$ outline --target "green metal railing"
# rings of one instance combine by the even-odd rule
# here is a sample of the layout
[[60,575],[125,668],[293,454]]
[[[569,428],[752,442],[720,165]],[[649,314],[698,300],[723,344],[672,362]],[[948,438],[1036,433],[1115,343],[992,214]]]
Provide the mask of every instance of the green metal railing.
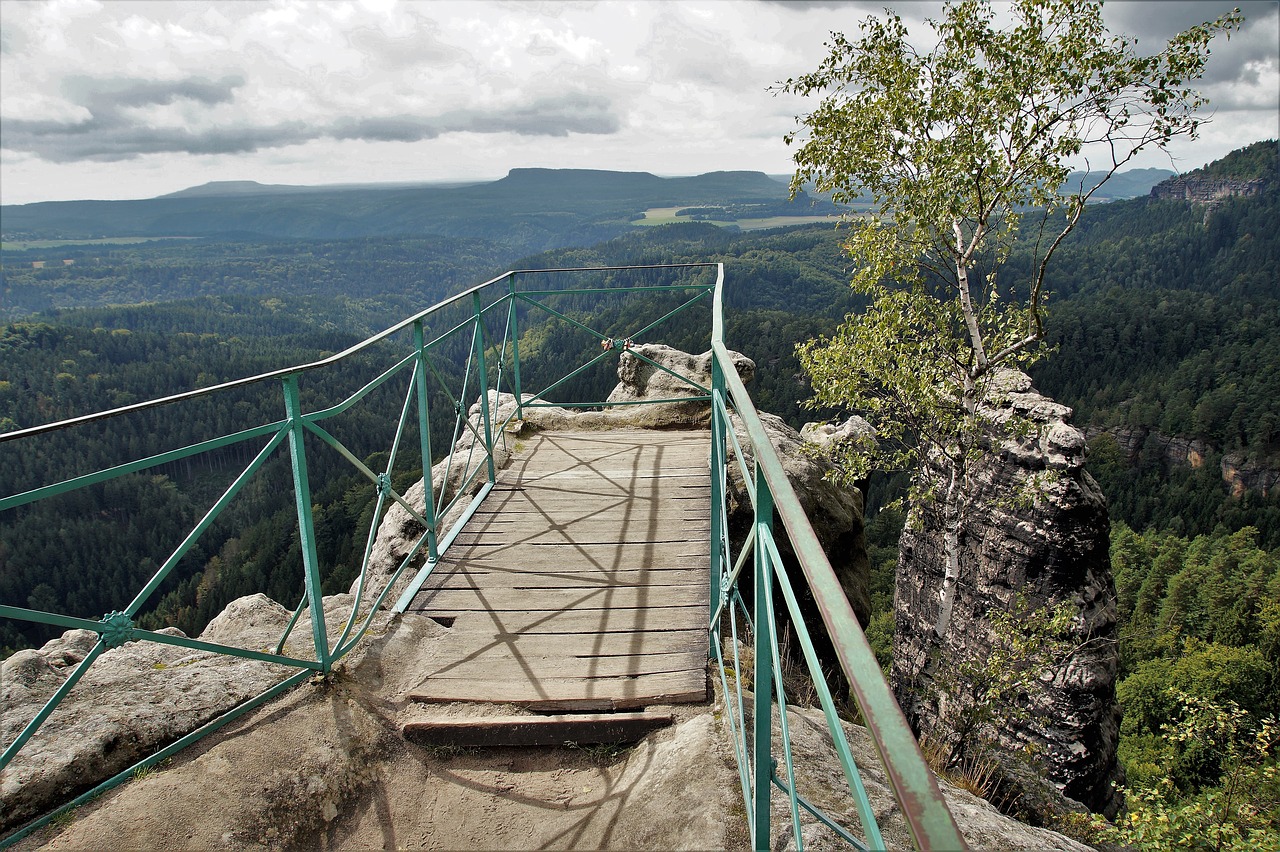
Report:
[[[423,563],[392,609],[402,612],[496,482],[495,452],[526,409],[540,406],[597,407],[602,401],[552,400],[559,392],[605,368],[624,351],[685,381],[691,393],[678,401],[700,400],[712,404],[712,588],[711,639],[730,713],[754,849],[770,848],[769,802],[777,786],[790,804],[796,847],[801,848],[799,808],[808,809],[860,849],[884,845],[799,611],[775,542],[774,517],[779,516],[885,765],[887,777],[918,846],[935,849],[962,848],[962,841],[755,412],[724,345],[721,300],[723,266],[716,264],[671,264],[647,266],[512,271],[452,297],[354,346],[316,362],[0,435],[0,444],[27,442],[113,418],[143,415],[161,406],[278,383],[284,416],[176,449],[163,451],[1,498],[0,513],[107,481],[244,445],[253,456],[126,606],[96,620],[0,603],[0,618],[94,631],[98,641],[52,696],[0,754],[2,773],[104,652],[130,641],[153,642],[280,665],[297,670],[287,678],[0,840],[0,849],[303,681],[329,672],[360,641],[410,565]],[[287,449],[304,593],[273,650],[248,649],[144,629],[136,623],[188,553],[254,480],[284,467],[270,462]],[[775,771],[771,722],[775,708],[785,708],[770,576],[776,580],[798,635],[855,801],[864,839],[859,841],[797,794],[785,712],[780,712],[784,778]],[[366,480],[374,510],[356,579],[354,600],[341,628],[326,623],[310,471],[316,452],[330,451]],[[709,389],[652,361],[632,347],[675,318],[698,308],[710,311],[714,385]],[[598,345],[598,352],[533,394],[526,387],[533,359],[521,359],[522,333],[539,317]],[[371,395],[398,391],[400,413],[377,469],[335,435],[334,424]],[[425,531],[379,589],[370,587],[371,554],[381,520],[393,503],[403,508]],[[756,514],[751,532],[734,557],[726,520],[725,479],[731,445],[740,465],[745,444],[756,462],[743,470]],[[314,407],[315,394],[303,390],[303,379],[323,384],[327,373],[359,359],[379,365],[374,378],[332,404]],[[751,720],[744,711],[742,682],[728,683],[720,638],[732,635],[735,658],[739,623],[751,634],[755,663]],[[575,305],[586,296],[607,303],[646,298],[657,316],[638,320],[620,309],[619,320],[602,332]],[[422,462],[407,480],[423,479],[424,504],[415,507],[392,484],[407,473],[400,460],[415,434]],[[306,653],[289,649],[289,639],[305,613],[311,621]],[[743,577],[754,577],[754,607],[746,607],[738,588]],[[494,399],[505,392],[513,395],[513,408],[500,423]],[[569,278],[591,278],[597,286],[570,288],[555,285]],[[729,426],[731,409],[742,423],[742,435]],[[466,406],[477,399],[475,416]]]
[[[917,849],[954,850],[967,848],[831,566],[798,499],[725,345],[721,288],[717,287],[713,308],[712,469],[712,648],[726,699],[732,706],[728,714],[754,850],[772,849],[770,807],[774,786],[787,797],[795,849],[803,849],[800,812],[802,808],[858,849],[884,849],[885,845],[799,604],[793,579],[779,552],[775,534],[785,534],[851,688],[851,696],[882,760],[885,776]],[[798,794],[773,595],[775,584],[781,593],[853,799],[864,837],[860,839]],[[752,506],[752,526],[735,557],[729,535],[726,490],[730,447]],[[748,720],[744,698],[744,670],[737,624],[744,623],[751,633],[751,712]],[[775,714],[778,720],[785,778],[779,778],[773,751]],[[750,577],[754,605],[748,607],[741,593],[741,580]],[[726,665],[721,637],[728,635],[733,665]]]

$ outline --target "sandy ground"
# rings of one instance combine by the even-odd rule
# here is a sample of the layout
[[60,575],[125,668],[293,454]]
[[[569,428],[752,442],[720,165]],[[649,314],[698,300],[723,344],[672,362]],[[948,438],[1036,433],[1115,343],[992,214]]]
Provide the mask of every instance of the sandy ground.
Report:
[[[87,850],[328,849],[740,849],[747,844],[736,772],[715,705],[673,707],[678,722],[631,747],[448,749],[421,747],[400,736],[400,723],[423,711],[402,698],[417,683],[423,645],[438,628],[426,620],[408,616],[387,622],[385,634],[339,668],[329,682],[302,686],[178,755],[168,766],[128,783],[18,844],[15,849]],[[490,705],[453,705],[444,711],[459,715],[509,714],[519,709]]]

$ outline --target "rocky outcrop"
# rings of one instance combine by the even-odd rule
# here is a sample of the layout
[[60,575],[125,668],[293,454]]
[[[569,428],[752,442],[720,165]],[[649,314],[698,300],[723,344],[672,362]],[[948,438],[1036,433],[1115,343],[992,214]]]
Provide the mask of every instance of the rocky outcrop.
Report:
[[[138,640],[104,652],[0,776],[0,832],[18,825],[55,803],[79,794],[283,679],[292,671],[283,666]],[[4,661],[0,677],[0,741],[10,743],[97,644],[96,632],[72,629],[38,649],[20,651]],[[261,594],[235,600],[202,632],[200,639],[250,649],[273,648],[287,625],[291,613]],[[309,641],[311,634],[308,619],[293,632],[290,646]],[[327,599],[334,621],[348,596]],[[183,635],[174,627],[157,632],[173,636]]]
[[1214,453],[1214,448],[1206,442],[1198,439],[1166,436],[1143,427],[1118,426],[1106,429],[1089,429],[1084,432],[1090,441],[1102,434],[1108,434],[1114,439],[1128,465],[1135,466],[1143,459],[1144,454],[1156,453],[1164,465],[1184,465],[1199,469],[1208,456]]
[[1165,180],[1151,189],[1151,197],[1156,199],[1184,201],[1201,204],[1214,204],[1230,197],[1260,195],[1267,187],[1269,181],[1259,178],[1250,180],[1194,176],[1180,176]]
[[[761,413],[760,418],[765,431],[804,510],[860,623],[866,626],[870,615],[870,571],[863,521],[863,496],[860,490],[836,485],[829,477],[835,465],[820,452],[813,452],[800,434],[775,415]],[[752,507],[739,466],[730,447],[727,492],[730,528],[735,545],[744,540],[753,518]],[[786,535],[776,536],[780,552],[806,608],[806,621],[812,625],[821,624],[816,608],[805,594],[806,590],[794,552]],[[734,414],[731,419],[743,450],[745,464],[749,470],[755,462],[740,419]],[[825,628],[814,629],[821,646],[829,644],[822,635]],[[828,662],[835,662],[833,650],[824,655]],[[782,530],[781,519],[775,517],[775,529]]]
[[[993,436],[973,475],[974,500],[962,524],[960,573],[948,627],[942,637],[936,634],[944,582],[944,517],[938,499],[915,506],[902,539],[896,582],[893,687],[910,721],[923,735],[938,735],[947,697],[938,693],[942,674],[988,659],[994,642],[989,612],[1012,612],[1021,598],[1031,610],[1067,602],[1075,613],[1071,639],[1076,647],[1065,664],[1045,673],[1019,702],[1023,713],[997,724],[991,732],[1009,754],[1031,753],[1057,790],[1093,810],[1112,814],[1120,803],[1114,786],[1121,776],[1115,756],[1120,711],[1114,697],[1117,664],[1115,593],[1109,565],[1107,509],[1103,495],[1084,469],[1085,437],[1067,422],[1072,411],[1035,392],[1025,374],[1009,372],[985,410]],[[1006,428],[1017,421],[1023,429]]]
[[875,429],[863,418],[854,414],[840,424],[824,423],[807,423],[799,430],[801,439],[825,452],[837,444],[849,444],[861,446],[875,441]]
[[[633,406],[627,417],[641,417],[646,426],[696,426],[709,424],[711,411],[706,402],[682,402],[656,403],[652,401],[705,395],[698,387],[674,375],[686,376],[698,386],[710,390],[712,383],[712,352],[692,355],[661,344],[640,344],[621,354],[617,371],[619,383],[607,398],[608,403]],[[749,383],[754,376],[755,363],[737,352],[731,353],[736,371],[744,383]],[[648,403],[639,407],[635,403]],[[615,409],[611,413],[623,413]]]
[[1264,498],[1269,496],[1273,489],[1280,485],[1280,471],[1237,453],[1228,453],[1222,457],[1220,467],[1223,481],[1228,487],[1233,497],[1240,498],[1249,490],[1259,491]]
[[[1154,456],[1167,469],[1177,466],[1188,466],[1197,470],[1218,455],[1220,450],[1207,442],[1199,439],[1164,435],[1143,427],[1120,426],[1111,428],[1090,430],[1087,434],[1091,441],[1099,435],[1106,434],[1114,438],[1128,466],[1136,466]],[[1265,498],[1280,482],[1280,468],[1237,452],[1222,454],[1219,464],[1222,480],[1233,497],[1240,498],[1249,490],[1259,491]]]

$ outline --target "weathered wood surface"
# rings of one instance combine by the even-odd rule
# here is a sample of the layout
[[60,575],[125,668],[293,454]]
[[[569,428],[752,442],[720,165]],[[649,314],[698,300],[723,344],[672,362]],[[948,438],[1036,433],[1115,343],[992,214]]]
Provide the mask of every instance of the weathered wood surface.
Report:
[[474,719],[443,718],[414,720],[405,724],[404,735],[425,745],[464,747],[485,746],[549,746],[636,742],[653,731],[671,724],[674,717],[669,713],[625,713],[579,714],[541,717],[537,716],[503,716]]
[[709,441],[707,432],[615,431],[580,433],[543,433],[530,437],[408,609],[432,617],[449,630],[431,644],[431,672],[410,697],[423,702],[477,701],[510,703],[542,710],[621,710],[657,704],[705,700],[709,590]]

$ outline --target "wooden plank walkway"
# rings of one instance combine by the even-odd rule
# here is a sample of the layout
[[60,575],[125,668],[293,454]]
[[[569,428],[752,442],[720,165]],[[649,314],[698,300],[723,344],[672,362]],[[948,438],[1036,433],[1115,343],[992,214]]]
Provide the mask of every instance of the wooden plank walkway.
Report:
[[450,628],[431,653],[439,663],[410,697],[423,702],[464,701],[510,703],[541,710],[618,710],[705,700],[709,608],[709,437],[706,431],[615,430],[599,432],[547,432],[530,437],[408,608]]

